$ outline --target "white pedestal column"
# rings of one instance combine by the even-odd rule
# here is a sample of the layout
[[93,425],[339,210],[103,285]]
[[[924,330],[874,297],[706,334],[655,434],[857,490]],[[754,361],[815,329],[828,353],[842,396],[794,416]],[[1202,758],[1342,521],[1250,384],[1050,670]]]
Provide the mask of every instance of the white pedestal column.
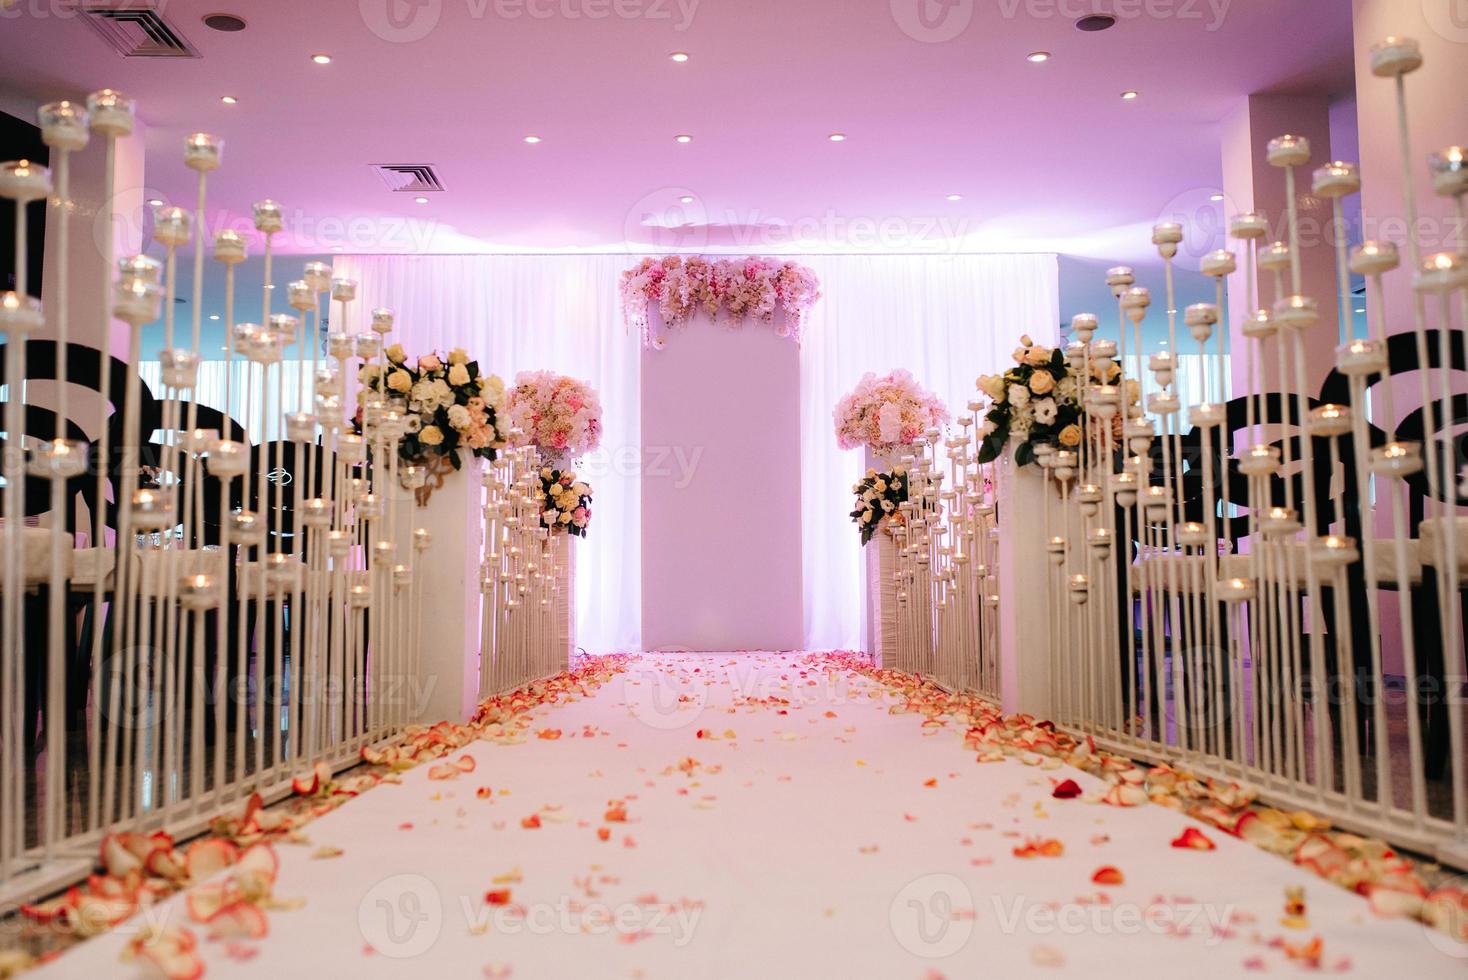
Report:
[[1017,467],[1008,452],[999,464],[997,493],[999,538],[998,561],[1001,686],[1003,707],[1006,712],[1024,712],[1046,719],[1050,713],[1050,656],[1051,602],[1044,495],[1050,493],[1038,464]]
[[894,576],[896,569],[896,544],[883,526],[864,548],[866,567],[867,595],[867,645],[875,666],[891,668],[896,665],[897,646],[896,587]]
[[[484,463],[471,456],[460,471],[447,476],[442,486],[433,491],[426,506],[418,507],[415,524],[432,532],[430,549],[418,555],[415,575],[421,579],[421,607],[418,612],[421,676],[414,680],[422,694],[416,707],[422,707],[418,720],[429,724],[444,720],[463,724],[477,707],[480,665],[480,593],[478,585],[482,546],[481,498]],[[411,526],[400,530],[400,535],[411,535]]]

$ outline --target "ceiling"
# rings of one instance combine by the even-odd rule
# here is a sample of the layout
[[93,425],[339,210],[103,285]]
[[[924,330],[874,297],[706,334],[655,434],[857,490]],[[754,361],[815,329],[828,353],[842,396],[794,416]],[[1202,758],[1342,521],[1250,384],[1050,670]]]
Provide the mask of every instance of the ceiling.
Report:
[[[1111,8],[1111,0],[437,0],[170,0],[159,9],[201,56],[197,59],[122,59],[60,5],[21,2],[0,16],[0,87],[39,102],[113,85],[136,97],[147,128],[147,183],[165,198],[190,201],[194,181],[180,160],[184,135],[201,129],[226,138],[225,168],[211,182],[211,201],[239,221],[256,198],[273,197],[286,208],[288,253],[617,250],[654,247],[751,252],[812,251],[1047,250],[1119,262],[1149,259],[1147,228],[1180,199],[1206,198],[1221,181],[1216,124],[1248,93],[1262,91],[1350,92],[1350,5],[1336,0],[1181,0],[1118,3],[1119,24],[1103,34],[1081,33],[1066,15]],[[385,188],[370,164],[433,164],[446,189],[421,204]],[[200,18],[227,9],[249,21],[243,33],[218,33]],[[1046,64],[1025,60],[1036,49],[1052,53]]]

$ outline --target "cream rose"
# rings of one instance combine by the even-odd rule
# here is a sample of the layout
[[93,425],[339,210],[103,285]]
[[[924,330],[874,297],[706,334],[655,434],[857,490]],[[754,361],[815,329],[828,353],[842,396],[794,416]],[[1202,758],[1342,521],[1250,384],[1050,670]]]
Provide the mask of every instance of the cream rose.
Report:
[[443,432],[435,425],[427,425],[419,432],[419,441],[425,445],[430,446],[436,446],[442,444],[444,437]]
[[1058,439],[1061,444],[1068,447],[1074,447],[1080,444],[1081,438],[1081,431],[1078,425],[1072,424],[1064,428],[1059,434]]
[[466,367],[461,364],[453,364],[448,371],[448,381],[451,385],[460,386],[468,384],[470,378]]
[[1041,367],[1049,363],[1051,359],[1051,351],[1043,347],[1032,347],[1026,352],[1025,362],[1031,366],[1037,367]]
[[401,344],[395,343],[387,348],[385,352],[387,359],[395,364],[403,364],[406,359],[406,354]]
[[410,391],[412,387],[411,377],[406,371],[399,369],[392,372],[388,378],[388,387],[392,390],[402,393]]
[[1031,376],[1029,383],[1030,390],[1037,395],[1044,395],[1049,393],[1055,388],[1055,380],[1048,370],[1036,370]]
[[461,348],[455,348],[449,354],[448,358],[450,365],[466,365],[469,359],[465,350]]

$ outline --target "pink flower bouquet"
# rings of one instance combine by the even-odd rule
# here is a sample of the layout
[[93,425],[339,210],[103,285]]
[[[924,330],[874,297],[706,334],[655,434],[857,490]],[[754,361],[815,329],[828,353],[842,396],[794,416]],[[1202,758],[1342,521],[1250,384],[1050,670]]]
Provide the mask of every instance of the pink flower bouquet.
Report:
[[838,445],[844,449],[866,446],[879,453],[885,453],[917,441],[927,429],[949,422],[949,413],[935,395],[922,388],[906,370],[897,370],[879,378],[870,372],[864,375],[855,388],[838,402],[833,414]]

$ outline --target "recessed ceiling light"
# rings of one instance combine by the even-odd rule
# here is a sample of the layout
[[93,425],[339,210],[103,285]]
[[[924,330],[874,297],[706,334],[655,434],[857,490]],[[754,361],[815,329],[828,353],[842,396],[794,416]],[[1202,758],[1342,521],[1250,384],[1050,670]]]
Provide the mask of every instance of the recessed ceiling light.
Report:
[[1167,346],[1169,341],[1163,340],[1158,342],[1160,346]]
[[344,251],[344,247],[340,245],[331,247],[333,252],[340,252]]
[[316,64],[321,65],[326,65],[332,63],[332,58],[330,55],[323,53],[318,53],[311,56],[311,60]]
[[1051,56],[1049,52],[1045,51],[1036,51],[1026,55],[1026,60],[1032,63],[1042,63],[1048,61]]
[[220,101],[225,104],[232,105],[237,104],[238,100],[235,96],[229,95],[225,95],[221,97]]
[[692,204],[695,200],[694,196],[689,195],[685,195],[680,198],[680,203],[687,205],[688,204]]
[[1354,308],[1354,312],[1358,314],[1363,314],[1368,311],[1364,308]]
[[961,201],[964,197],[960,194],[949,194],[946,198],[948,201],[953,202]]
[[212,321],[217,321],[220,319],[220,315],[216,314],[211,314],[208,318]]
[[671,60],[678,63],[684,63],[689,61],[690,57],[686,52],[679,51],[677,52],[673,52],[670,56]]
[[837,132],[829,135],[828,139],[833,142],[844,142],[847,138],[844,133]]
[[426,205],[430,200],[426,197],[420,196],[415,198],[415,203],[422,205]]
[[148,205],[156,207],[164,204],[163,200],[159,198],[152,198],[147,201]]
[[1134,90],[1128,90],[1121,93],[1121,98],[1126,101],[1131,101],[1138,98],[1138,92]]
[[1214,202],[1222,202],[1226,197],[1221,193],[1215,193],[1210,196],[1210,200]]
[[1098,32],[1107,30],[1116,25],[1117,17],[1106,14],[1094,14],[1083,17],[1076,21],[1076,28],[1083,32]]
[[679,143],[686,144],[691,142],[693,138],[691,135],[685,134],[680,134],[675,137],[675,141]]
[[524,138],[523,142],[530,144],[536,144],[542,141],[542,138],[536,135],[529,135]]

